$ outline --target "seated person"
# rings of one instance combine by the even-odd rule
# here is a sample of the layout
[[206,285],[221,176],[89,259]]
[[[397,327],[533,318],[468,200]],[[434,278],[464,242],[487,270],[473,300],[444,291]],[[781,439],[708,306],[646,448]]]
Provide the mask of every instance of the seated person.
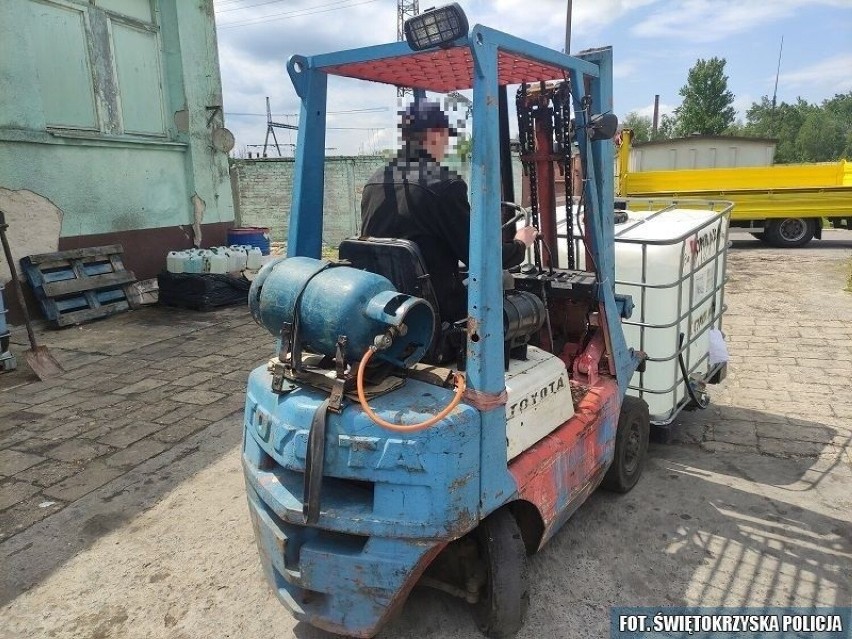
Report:
[[[435,290],[439,307],[436,311],[443,322],[454,322],[467,316],[467,295],[459,274],[459,261],[467,266],[469,257],[470,211],[466,183],[457,173],[441,165],[451,135],[457,135],[437,103],[416,100],[403,114],[401,125],[403,146],[395,157],[369,179],[363,190],[361,205],[362,219],[361,236],[402,238],[415,242],[420,249]],[[517,231],[514,241],[502,245],[503,268],[515,266],[522,262],[527,248],[533,244],[538,232],[534,227],[525,227]]]

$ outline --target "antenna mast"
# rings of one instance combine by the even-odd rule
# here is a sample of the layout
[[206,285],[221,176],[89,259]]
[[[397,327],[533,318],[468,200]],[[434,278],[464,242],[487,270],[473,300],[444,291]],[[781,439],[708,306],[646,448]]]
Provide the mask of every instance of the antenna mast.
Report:
[[778,59],[774,91],[772,101],[772,108],[774,113],[776,105],[776,101],[778,84],[780,72],[781,58],[783,50],[783,34],[781,40]]
[[[419,0],[397,0],[397,41],[405,41],[404,24],[406,20],[419,14]],[[412,92],[412,88],[402,87],[397,87],[397,97],[403,97]]]

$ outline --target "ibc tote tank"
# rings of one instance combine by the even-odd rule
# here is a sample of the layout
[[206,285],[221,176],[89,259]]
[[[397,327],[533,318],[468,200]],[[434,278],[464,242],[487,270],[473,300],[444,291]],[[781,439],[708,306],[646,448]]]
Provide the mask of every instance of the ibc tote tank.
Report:
[[[627,394],[641,397],[648,403],[652,422],[661,424],[670,422],[678,412],[680,404],[689,398],[677,358],[680,333],[684,335],[683,361],[690,376],[705,378],[709,371],[709,332],[711,328],[720,328],[723,305],[728,223],[727,215],[704,208],[666,208],[652,211],[628,210],[628,222],[615,225],[615,261],[616,293],[631,295],[635,306],[631,319],[622,322],[627,346],[647,352],[648,358],[645,373],[634,373]],[[584,269],[585,250],[580,240],[575,240],[575,253],[579,268]],[[560,266],[568,264],[565,240],[560,240]],[[580,236],[575,223],[575,238]],[[564,234],[564,222],[559,232]]]

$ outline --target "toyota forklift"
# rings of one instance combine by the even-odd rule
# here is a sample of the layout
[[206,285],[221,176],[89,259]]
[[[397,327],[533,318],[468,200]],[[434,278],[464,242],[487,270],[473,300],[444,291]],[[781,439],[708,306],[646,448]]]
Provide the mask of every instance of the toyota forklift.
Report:
[[[645,357],[626,345],[622,325],[634,304],[614,290],[613,177],[612,53],[609,47],[567,55],[483,26],[470,26],[457,4],[412,17],[405,25],[406,41],[319,55],[291,57],[286,69],[302,102],[287,256],[268,263],[253,281],[248,302],[254,318],[277,338],[275,357],[249,374],[242,455],[250,514],[264,571],[276,595],[298,620],[343,636],[373,637],[402,605],[415,584],[436,588],[469,601],[480,630],[489,637],[513,636],[522,625],[529,600],[526,559],[545,544],[599,485],[623,493],[632,489],[641,475],[649,434],[648,407],[641,399],[626,396],[628,384]],[[439,93],[473,90],[473,136],[467,318],[455,324],[442,320],[430,278],[416,243],[393,238],[355,237],[342,242],[338,260],[321,260],[327,81],[330,74]],[[580,210],[582,263],[570,251],[563,265],[555,244],[561,239],[574,247],[573,224],[564,225],[569,237],[557,236],[555,173],[571,174],[571,148],[577,145],[582,169],[582,193],[573,193],[566,178],[566,211]],[[513,204],[508,117],[509,86],[515,87],[523,163],[531,186],[530,211]],[[535,224],[542,233],[523,266],[504,272],[497,246],[522,223]]]

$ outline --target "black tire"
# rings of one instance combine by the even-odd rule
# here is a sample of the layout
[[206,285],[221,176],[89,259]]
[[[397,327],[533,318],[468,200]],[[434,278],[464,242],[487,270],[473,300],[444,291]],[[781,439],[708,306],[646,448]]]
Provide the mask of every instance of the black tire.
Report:
[[786,218],[774,220],[767,220],[765,228],[765,241],[776,248],[795,248],[804,246],[813,238],[816,232],[816,220],[803,218]]
[[604,489],[620,493],[627,493],[635,486],[641,476],[647,454],[650,426],[648,405],[642,400],[631,396],[625,396],[622,406],[617,427],[614,459],[601,484]]
[[755,239],[760,240],[760,241],[765,243],[766,241],[766,237],[764,232],[752,232],[751,234]]
[[484,566],[486,578],[478,603],[474,607],[474,616],[481,632],[490,638],[501,639],[514,636],[522,626],[529,603],[529,593],[526,548],[517,522],[509,510],[504,508],[493,513],[481,522],[477,531],[480,558]]

